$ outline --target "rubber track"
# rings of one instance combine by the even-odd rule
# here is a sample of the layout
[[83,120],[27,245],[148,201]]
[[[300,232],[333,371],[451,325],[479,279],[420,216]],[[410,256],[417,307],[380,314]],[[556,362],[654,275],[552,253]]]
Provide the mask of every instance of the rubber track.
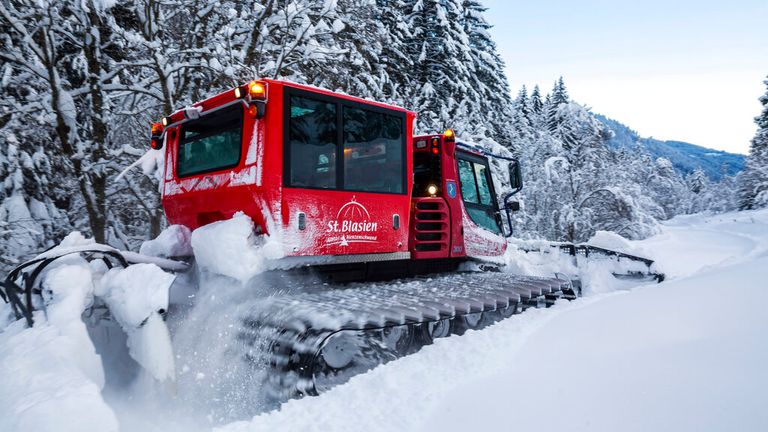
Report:
[[[271,369],[267,375],[266,391],[273,397],[280,400],[303,395],[316,395],[320,390],[316,382],[318,374],[339,374],[337,381],[342,381],[377,364],[408,354],[413,348],[405,352],[379,342],[382,332],[402,327],[419,339],[413,345],[418,347],[431,342],[427,325],[441,321],[459,322],[469,314],[483,314],[485,324],[531,307],[549,306],[559,298],[573,299],[578,296],[569,280],[523,276],[497,272],[477,272],[382,283],[359,284],[347,287],[327,287],[319,292],[273,297],[262,303],[259,308],[248,312],[238,338],[247,346],[246,359],[255,362],[258,357]],[[323,370],[320,352],[331,336],[342,333],[370,339],[373,353],[360,371]],[[266,361],[258,355],[268,352]]]

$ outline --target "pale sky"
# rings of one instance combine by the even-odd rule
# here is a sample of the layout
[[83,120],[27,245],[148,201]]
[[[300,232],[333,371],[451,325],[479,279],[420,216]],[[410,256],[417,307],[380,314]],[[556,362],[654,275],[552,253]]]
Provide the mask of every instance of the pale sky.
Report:
[[550,0],[528,1],[482,0],[488,10],[484,16],[494,27],[490,31],[506,64],[509,81],[514,95],[524,83],[530,91],[538,83],[543,93],[549,92],[555,80],[562,75],[573,99],[629,126],[643,136],[666,140],[678,140],[737,153],[748,153],[749,142],[757,129],[752,119],[760,113],[762,107],[757,99],[767,90],[763,82],[768,74],[768,1],[648,0],[630,2],[597,0],[562,1]]

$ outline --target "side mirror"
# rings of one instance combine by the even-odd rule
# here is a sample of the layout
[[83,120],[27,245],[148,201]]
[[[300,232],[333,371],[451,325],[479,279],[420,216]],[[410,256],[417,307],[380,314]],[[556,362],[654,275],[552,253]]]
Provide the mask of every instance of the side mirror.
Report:
[[509,173],[510,185],[513,190],[517,190],[522,189],[523,184],[522,183],[522,176],[519,161],[514,161],[509,164]]
[[519,201],[509,201],[506,206],[506,207],[509,211],[516,212],[520,210],[520,205]]

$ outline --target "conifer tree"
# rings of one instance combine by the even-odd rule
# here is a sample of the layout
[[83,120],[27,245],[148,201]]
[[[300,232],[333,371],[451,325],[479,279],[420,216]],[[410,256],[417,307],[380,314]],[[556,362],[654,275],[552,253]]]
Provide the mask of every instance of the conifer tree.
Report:
[[531,112],[529,99],[527,94],[527,90],[525,85],[523,85],[518,93],[518,95],[515,101],[516,106],[518,110],[522,113],[525,119],[529,120]]
[[557,106],[561,104],[569,102],[569,98],[564,82],[562,75],[555,84],[553,88],[552,95],[552,100],[553,104]]
[[383,92],[382,99],[402,106],[406,105],[406,100],[409,90],[413,85],[413,71],[414,59],[409,56],[407,45],[412,30],[405,25],[406,13],[404,0],[376,0],[378,15],[374,18],[380,25],[379,37],[382,37],[381,52],[378,57],[379,78],[386,75],[386,80],[380,84]]
[[[740,189],[740,209],[750,209],[768,207],[768,90],[764,95],[760,97],[760,101],[763,105],[763,109],[760,115],[755,118],[755,122],[759,127],[751,142],[750,150],[744,170],[741,174],[739,179]],[[768,78],[764,82],[768,87]]]
[[560,106],[569,102],[569,99],[562,75],[555,83],[550,97],[548,94],[546,107],[547,113],[547,126],[550,132],[555,133],[559,127],[559,123],[563,118],[559,118],[557,113]]
[[539,114],[542,112],[543,104],[541,97],[539,86],[535,85],[534,89],[531,94],[530,101],[531,110],[535,114]]
[[[462,4],[464,31],[466,35],[472,64],[471,73],[473,92],[476,99],[471,109],[469,121],[470,125],[486,124],[487,131],[486,135],[497,142],[507,146],[511,143],[508,124],[511,113],[510,90],[506,76],[504,63],[499,54],[495,42],[491,39],[489,31],[491,27],[483,16],[487,9],[477,0],[464,0]],[[476,127],[470,131],[482,136],[483,131]]]
[[471,64],[468,48],[460,42],[467,39],[459,19],[461,15],[461,4],[458,0],[436,1],[424,1],[419,0],[406,3],[406,8],[411,8],[405,20],[413,32],[408,44],[409,55],[414,59],[414,85],[411,91],[411,109],[421,114],[417,120],[417,132],[433,133],[449,127],[460,128],[456,126],[456,120],[466,116],[465,107],[471,99],[469,85]]

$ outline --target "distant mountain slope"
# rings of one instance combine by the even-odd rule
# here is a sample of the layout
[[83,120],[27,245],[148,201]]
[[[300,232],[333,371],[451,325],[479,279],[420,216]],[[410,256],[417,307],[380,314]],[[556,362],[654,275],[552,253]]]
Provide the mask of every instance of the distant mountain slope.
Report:
[[670,160],[678,171],[685,175],[700,167],[704,170],[708,177],[714,180],[719,180],[722,176],[721,167],[726,163],[728,168],[727,175],[734,175],[743,169],[745,159],[744,155],[711,149],[680,141],[662,141],[651,138],[643,138],[627,126],[617,121],[596,113],[596,117],[614,131],[615,136],[608,142],[613,148],[632,147],[637,143],[641,143],[654,157],[664,157]]

